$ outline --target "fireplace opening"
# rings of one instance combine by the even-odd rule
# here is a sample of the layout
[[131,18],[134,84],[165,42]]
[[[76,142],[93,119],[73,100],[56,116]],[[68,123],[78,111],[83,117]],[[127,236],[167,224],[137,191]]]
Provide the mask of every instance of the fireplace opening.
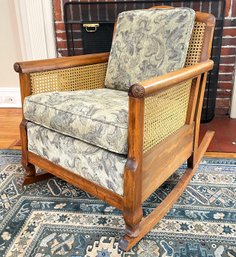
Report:
[[216,17],[216,26],[214,34],[211,58],[214,62],[214,68],[208,75],[202,112],[201,122],[209,122],[214,118],[215,114],[216,97],[221,50],[225,7],[225,0],[199,1],[201,0],[183,1],[175,0],[177,1],[134,1],[100,2],[68,2],[64,4],[64,20],[66,31],[67,45],[68,55],[72,56],[76,55],[92,53],[106,52],[110,51],[114,24],[119,13],[124,11],[149,8],[156,5],[169,5],[175,7],[188,7],[193,9],[196,11],[211,13]]

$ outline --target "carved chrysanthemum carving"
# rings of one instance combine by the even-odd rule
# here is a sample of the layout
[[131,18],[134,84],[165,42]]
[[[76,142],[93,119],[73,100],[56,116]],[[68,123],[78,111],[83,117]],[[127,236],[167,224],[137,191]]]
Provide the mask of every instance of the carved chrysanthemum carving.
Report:
[[129,91],[129,95],[134,97],[136,98],[140,98],[144,97],[145,93],[145,91],[144,87],[138,84],[135,84],[131,86]]

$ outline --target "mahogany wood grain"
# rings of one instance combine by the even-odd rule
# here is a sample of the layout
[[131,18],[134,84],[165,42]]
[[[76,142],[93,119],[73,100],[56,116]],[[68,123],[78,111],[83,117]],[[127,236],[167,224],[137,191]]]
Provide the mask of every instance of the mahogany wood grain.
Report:
[[107,189],[92,182],[82,177],[77,174],[66,169],[47,160],[29,151],[28,152],[28,161],[39,167],[60,178],[75,186],[76,186],[89,193],[108,203],[117,208],[121,210],[123,210],[123,197],[117,194],[112,191]]
[[22,149],[21,147],[22,153],[22,162],[21,162],[24,167],[26,167],[28,164],[28,149],[27,144],[28,146],[27,133],[27,128],[26,130],[27,123],[28,121],[23,118],[19,128],[20,128],[20,133],[22,144]]
[[214,137],[215,131],[212,131],[208,130],[205,134],[197,150],[196,151],[196,158],[194,167],[199,165],[199,164],[207,149],[213,137]]
[[153,149],[145,154],[143,159],[142,182],[142,186],[143,190],[142,197],[142,203],[164,182],[173,174],[192,153],[193,143],[193,139],[194,125],[184,125],[184,126],[160,143]]
[[162,5],[158,6],[154,6],[148,9],[172,9],[175,7],[171,6],[165,5]]
[[[31,85],[30,74],[26,73],[27,74],[20,73],[19,75],[20,85],[21,97],[22,107],[24,102],[25,97],[30,95],[32,94]],[[22,109],[22,117],[23,115],[23,107]]]
[[194,120],[195,116],[196,109],[197,105],[197,101],[199,93],[200,84],[201,80],[201,75],[199,75],[192,83],[190,93],[188,108],[187,113],[186,120],[186,124],[192,124]]
[[127,162],[125,167],[124,178],[124,209],[123,214],[126,225],[126,233],[132,236],[136,236],[139,230],[138,225],[143,215],[142,210],[141,202],[142,196],[142,179],[141,175],[142,169],[143,142],[144,118],[144,99],[129,97],[129,109],[128,132],[128,157]]
[[27,123],[28,121],[23,118],[23,119],[20,125],[20,132],[22,144],[22,157],[21,161],[22,165],[25,169],[25,175],[23,183],[23,185],[27,183],[28,185],[29,183],[29,181],[36,181],[34,180],[36,176],[36,171],[35,166],[31,163],[29,162],[28,157],[28,147],[27,128]]
[[16,72],[23,73],[29,73],[47,71],[51,70],[62,69],[80,66],[93,64],[100,63],[108,61],[109,53],[100,53],[96,54],[90,54],[77,56],[65,57],[57,58],[42,60],[28,61],[22,62],[18,62],[14,64],[14,68]]
[[[214,31],[215,21],[216,21],[215,16],[209,13],[206,13],[197,11],[195,12],[196,16],[195,19],[197,22],[201,22],[205,23],[207,27],[213,28]],[[206,43],[204,44],[206,44],[210,43],[208,42]]]
[[[203,103],[206,84],[207,75],[207,71],[205,71],[203,77],[201,74],[201,79],[199,89],[197,93],[196,91],[197,97],[197,101],[195,115],[194,114],[195,128],[194,137],[193,152],[192,156],[187,160],[188,164],[188,167],[194,167],[195,162],[197,157],[196,156],[196,152],[198,148],[199,140],[200,127],[200,123],[202,108]],[[212,46],[212,42],[213,38],[215,23],[215,18],[213,15],[204,13],[200,13],[198,12],[196,16],[196,21],[203,22],[206,24],[206,27],[204,36],[202,49],[200,58],[200,62],[204,61],[209,60]],[[191,117],[187,117],[191,119],[193,118]],[[193,111],[192,109],[192,113],[193,115]]]
[[192,79],[198,76],[202,73],[206,72],[212,69],[214,64],[212,60],[207,60],[207,61],[196,64],[185,68],[162,75],[139,83],[143,88],[144,86],[144,91],[145,97],[157,92],[168,88],[172,86],[177,86],[182,82]]
[[216,20],[214,16],[212,14],[206,13],[196,12],[196,21],[204,22],[206,25],[203,42],[201,54],[200,58],[200,62],[208,60],[210,57],[212,47],[212,43],[214,32],[215,24]]
[[39,182],[45,180],[49,179],[53,177],[54,177],[54,175],[49,173],[43,173],[45,174],[41,174],[33,176],[29,177],[31,176],[27,176],[25,177],[23,182],[22,185],[28,185],[30,184]]
[[130,237],[126,235],[119,241],[119,246],[122,250],[126,251],[130,249],[146,235],[162,218],[166,215],[173,205],[178,199],[185,189],[189,182],[193,176],[209,144],[212,139],[214,132],[208,131],[204,137],[200,146],[198,149],[198,158],[193,169],[189,168],[186,170],[177,184],[174,188],[162,202],[146,217],[140,222],[140,232],[138,236],[134,238]]
[[[194,140],[194,144],[192,161],[189,162],[190,165],[194,166],[194,162],[195,163],[197,158],[196,153],[198,149],[199,141],[200,125],[202,109],[204,99],[205,89],[206,87],[207,73],[204,73],[202,79],[201,85],[198,98],[197,108],[195,118],[195,125]],[[192,164],[190,163],[193,162]]]

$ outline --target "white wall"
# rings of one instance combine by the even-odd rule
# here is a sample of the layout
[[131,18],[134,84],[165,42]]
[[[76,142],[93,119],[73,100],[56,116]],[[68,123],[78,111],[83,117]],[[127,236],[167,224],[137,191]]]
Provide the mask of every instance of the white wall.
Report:
[[18,75],[13,68],[13,64],[17,61],[23,60],[22,59],[20,47],[20,42],[19,38],[18,29],[14,4],[14,0],[0,0],[0,87],[19,87]]
[[234,79],[234,87],[232,93],[231,108],[230,117],[236,119],[236,64],[235,62],[235,66]]

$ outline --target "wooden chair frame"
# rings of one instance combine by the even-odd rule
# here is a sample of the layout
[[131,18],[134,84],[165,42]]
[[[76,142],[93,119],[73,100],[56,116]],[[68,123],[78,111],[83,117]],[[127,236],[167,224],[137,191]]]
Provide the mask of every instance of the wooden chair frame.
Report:
[[[213,68],[213,61],[209,60],[214,29],[215,20],[213,16],[209,14],[196,12],[196,21],[204,22],[206,27],[200,63],[145,81],[141,82],[130,87],[129,91],[128,136],[128,155],[124,173],[124,195],[122,196],[115,193],[88,180],[29,151],[27,147],[27,131],[26,127],[27,121],[24,116],[20,126],[22,145],[22,163],[27,172],[24,181],[25,185],[49,178],[54,175],[72,184],[101,199],[122,211],[126,226],[125,235],[120,241],[119,245],[122,250],[127,251],[133,246],[153,228],[164,216],[170,209],[182,193],[191,179],[215,132],[208,131],[204,137],[200,145],[198,141],[201,112],[203,102],[207,72]],[[188,108],[186,121],[185,125],[153,148],[145,153],[143,153],[144,118],[144,106],[146,97],[171,87],[176,87],[182,82],[190,79],[194,79],[191,87],[190,102]],[[102,53],[82,56],[67,57],[45,60],[16,63],[14,66],[16,72],[19,72],[22,102],[23,102],[25,97],[32,94],[30,74],[36,72],[55,70],[107,62],[110,53]],[[178,183],[172,191],[152,213],[143,218],[142,204],[162,183],[168,179],[182,163],[188,159],[188,168]],[[35,165],[49,172],[41,175],[36,174],[35,169]],[[168,159],[168,166],[165,164]],[[165,156],[169,156],[167,160]]]

